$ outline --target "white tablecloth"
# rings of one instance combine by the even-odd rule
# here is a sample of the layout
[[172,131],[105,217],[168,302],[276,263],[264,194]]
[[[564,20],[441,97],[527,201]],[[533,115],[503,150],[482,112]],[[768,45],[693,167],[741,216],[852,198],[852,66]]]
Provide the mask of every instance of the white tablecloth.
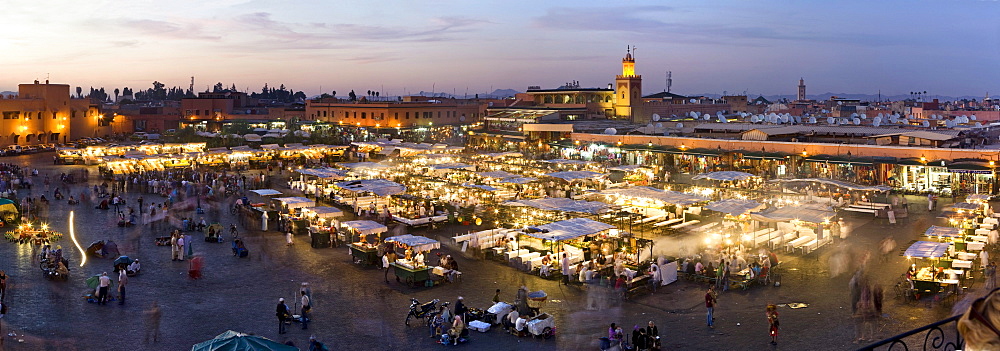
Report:
[[972,266],[972,261],[962,260],[954,260],[952,263],[952,267],[955,268],[971,268]]

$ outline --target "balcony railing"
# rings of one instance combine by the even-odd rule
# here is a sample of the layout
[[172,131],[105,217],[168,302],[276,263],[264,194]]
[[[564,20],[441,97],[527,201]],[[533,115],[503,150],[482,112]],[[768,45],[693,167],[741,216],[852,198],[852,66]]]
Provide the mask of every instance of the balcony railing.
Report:
[[866,351],[915,350],[938,350],[953,351],[963,349],[964,341],[957,330],[957,324],[962,315],[958,315],[876,342],[858,349],[858,351]]

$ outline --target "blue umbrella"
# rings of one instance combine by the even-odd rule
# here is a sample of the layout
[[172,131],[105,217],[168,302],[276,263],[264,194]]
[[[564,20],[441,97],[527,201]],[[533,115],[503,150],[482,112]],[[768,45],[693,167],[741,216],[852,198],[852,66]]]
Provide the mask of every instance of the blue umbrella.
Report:
[[249,335],[229,330],[217,336],[213,339],[196,344],[192,346],[191,351],[301,351],[297,347],[282,344],[272,340],[256,335]]

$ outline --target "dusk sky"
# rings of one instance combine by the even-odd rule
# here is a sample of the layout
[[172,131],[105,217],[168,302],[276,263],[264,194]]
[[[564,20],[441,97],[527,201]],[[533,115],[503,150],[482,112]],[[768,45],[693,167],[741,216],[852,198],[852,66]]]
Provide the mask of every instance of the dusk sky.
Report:
[[664,90],[666,70],[673,71],[673,92],[693,94],[711,93],[794,94],[799,77],[805,77],[810,95],[827,92],[902,94],[917,90],[943,95],[983,95],[988,91],[1000,94],[1000,2],[963,0],[945,1],[551,1],[228,1],[22,1],[6,4],[1,16],[6,32],[0,42],[0,92],[51,75],[51,81],[71,86],[146,89],[154,79],[171,86],[187,86],[194,75],[198,92],[218,82],[257,92],[265,82],[315,94],[336,90],[338,94],[384,88],[383,96],[426,91],[479,93],[504,88],[523,90],[530,84],[552,89],[574,79],[586,87],[606,86],[617,74],[627,45],[636,45],[637,73],[643,74],[645,94]]

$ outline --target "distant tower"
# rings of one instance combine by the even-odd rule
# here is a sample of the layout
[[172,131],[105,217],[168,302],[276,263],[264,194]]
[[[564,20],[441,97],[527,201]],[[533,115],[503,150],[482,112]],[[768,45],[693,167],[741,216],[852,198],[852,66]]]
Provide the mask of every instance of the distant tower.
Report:
[[191,82],[189,88],[190,93],[194,94],[194,88],[195,78],[193,75],[191,78]]
[[622,61],[622,74],[616,77],[616,90],[614,102],[615,115],[619,117],[625,117],[633,120],[635,111],[641,103],[641,76],[635,74],[635,61],[632,54],[634,51],[634,47],[629,47],[626,55]]
[[797,100],[802,101],[806,100],[806,86],[803,78],[800,78],[798,89]]

